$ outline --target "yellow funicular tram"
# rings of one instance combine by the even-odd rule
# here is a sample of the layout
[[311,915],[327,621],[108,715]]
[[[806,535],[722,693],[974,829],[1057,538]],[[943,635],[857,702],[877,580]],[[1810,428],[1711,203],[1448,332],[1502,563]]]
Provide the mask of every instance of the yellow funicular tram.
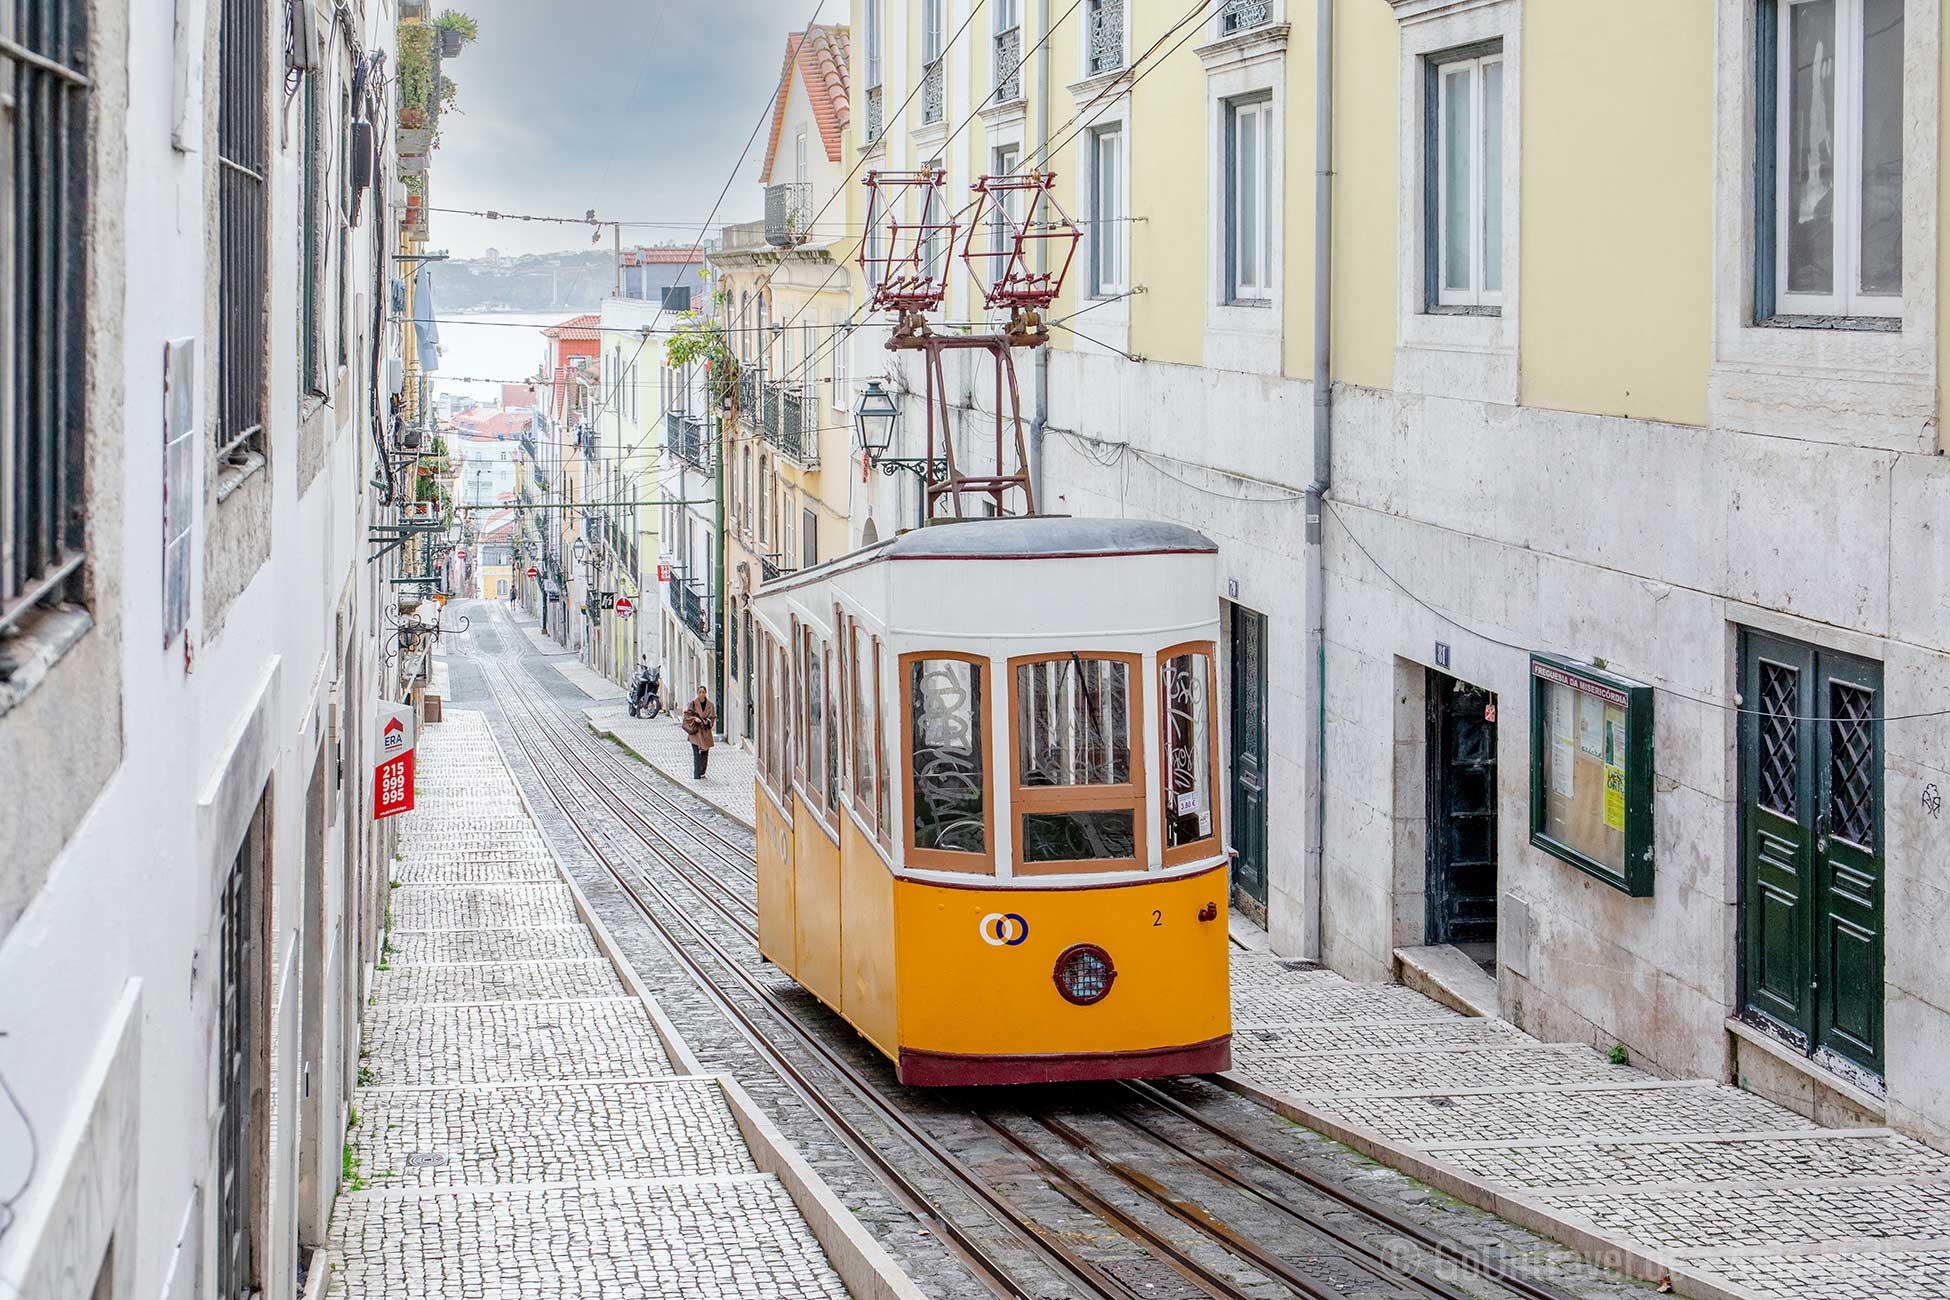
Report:
[[[1041,317],[1063,276],[1031,268],[1026,253],[1037,240],[1074,240],[1075,228],[1049,198],[1049,173],[981,180],[970,230],[1003,234],[995,249],[963,252],[971,267],[988,259],[987,305],[1011,310],[1008,327],[991,335],[933,334],[923,315],[941,299],[935,240],[955,246],[952,218],[901,224],[899,203],[936,213],[939,171],[869,175],[871,248],[861,256],[877,304],[900,314],[889,349],[913,349],[925,367],[928,399],[927,526],[766,584],[754,600],[759,685],[757,835],[760,950],[896,1062],[903,1083],[951,1085],[1141,1077],[1229,1068],[1228,862],[1218,800],[1216,547],[1194,529],[1165,522],[1038,517],[1024,472],[1012,350],[1047,340]],[[996,363],[995,470],[968,474],[941,424],[944,473],[934,476],[943,351],[985,348]],[[959,518],[965,494],[986,497],[995,517]],[[1015,471],[1005,470],[1005,432],[1014,430]],[[1004,514],[1018,492],[1026,513]]]

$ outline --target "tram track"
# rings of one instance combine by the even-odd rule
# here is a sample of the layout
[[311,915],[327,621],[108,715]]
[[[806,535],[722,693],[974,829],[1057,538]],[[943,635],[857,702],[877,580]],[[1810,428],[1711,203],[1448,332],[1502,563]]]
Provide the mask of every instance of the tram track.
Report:
[[[965,1106],[959,1113],[1021,1159],[1049,1189],[1213,1300],[1257,1300],[1283,1292],[1318,1300],[1382,1293],[1422,1300],[1475,1300],[1485,1294],[1536,1300],[1571,1300],[1567,1293],[1458,1245],[1217,1123],[1151,1082],[1100,1084],[1079,1109],[1072,1091],[1066,1103],[1037,1110]],[[676,833],[696,844],[755,888],[755,859],[669,797],[548,693],[513,691],[532,727],[508,726],[540,781],[589,850],[713,1002],[857,1157],[996,1294],[1025,1298],[1043,1295],[892,1159],[855,1117],[847,1115],[813,1075],[831,1075],[885,1133],[920,1153],[980,1212],[1075,1293],[1126,1300],[1157,1300],[1156,1284],[1119,1277],[1119,1261],[1092,1259],[1058,1229],[990,1185],[992,1173],[976,1170],[918,1123],[898,1098],[834,1048],[667,886],[593,836],[581,812],[600,807],[733,931],[756,946],[756,905],[631,804],[625,789],[689,824]],[[1212,1205],[1245,1203],[1301,1240],[1302,1250],[1282,1235],[1278,1246],[1236,1227]],[[1111,1154],[1082,1127],[1102,1121],[1159,1153],[1145,1162]],[[515,716],[496,679],[516,687],[513,668],[482,659],[483,678],[506,720]],[[1193,1170],[1210,1191],[1196,1197],[1150,1171],[1160,1162]],[[1338,1214],[1402,1241],[1405,1250],[1387,1251],[1328,1219]],[[740,998],[754,1002],[809,1060],[796,1062]],[[1493,1291],[1458,1288],[1440,1273],[1461,1273]],[[1202,1134],[1204,1146],[1166,1131],[1173,1120]],[[1146,1221],[1148,1216],[1178,1225],[1175,1235]],[[1428,1257],[1418,1265],[1402,1263],[1402,1254]],[[1307,1208],[1308,1199],[1328,1202],[1324,1211]],[[730,972],[730,986],[707,968]],[[524,675],[540,687],[531,662]]]

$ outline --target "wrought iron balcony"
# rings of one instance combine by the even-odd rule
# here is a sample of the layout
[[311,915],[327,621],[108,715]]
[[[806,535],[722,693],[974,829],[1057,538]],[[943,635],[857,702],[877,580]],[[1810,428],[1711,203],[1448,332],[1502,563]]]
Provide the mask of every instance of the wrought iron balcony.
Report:
[[762,433],[766,440],[777,446],[780,439],[781,408],[781,392],[783,385],[775,381],[764,385],[764,407]]
[[805,389],[796,387],[784,389],[781,401],[781,420],[777,443],[782,453],[804,466],[817,465],[818,459],[817,405],[807,400]]
[[882,133],[884,124],[883,91],[880,85],[868,86],[866,93],[866,113],[865,122],[866,140],[871,143],[879,139]]
[[805,242],[809,235],[812,214],[810,184],[805,182],[787,182],[768,186],[765,192],[765,235],[768,243],[777,247],[794,247]]
[[762,578],[766,580],[775,580],[780,577],[781,571],[772,556],[760,555],[759,560]]
[[995,102],[1008,103],[1022,98],[1020,69],[1021,61],[1021,27],[1013,27],[996,35],[994,41]]
[[1219,28],[1221,36],[1230,36],[1266,24],[1272,17],[1272,0],[1226,0],[1220,11]]
[[945,112],[945,60],[938,58],[924,67],[922,87],[922,121],[924,125],[943,122]]
[[712,452],[705,421],[698,417],[672,415],[670,419],[676,425],[669,444],[676,458],[703,472],[709,473],[713,469]]
[[1124,65],[1124,43],[1125,7],[1124,0],[1089,0],[1088,19],[1087,73],[1092,76],[1115,71]]
[[761,375],[757,364],[749,364],[741,368],[739,376],[739,407],[741,420],[749,427],[756,429],[760,425]]

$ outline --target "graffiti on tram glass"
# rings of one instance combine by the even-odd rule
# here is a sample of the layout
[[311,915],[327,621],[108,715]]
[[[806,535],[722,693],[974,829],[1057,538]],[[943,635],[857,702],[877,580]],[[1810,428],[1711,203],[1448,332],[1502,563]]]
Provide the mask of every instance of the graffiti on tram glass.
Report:
[[914,840],[917,848],[951,852],[981,853],[987,851],[983,811],[982,671],[979,665],[954,659],[919,659],[910,666],[914,801]]

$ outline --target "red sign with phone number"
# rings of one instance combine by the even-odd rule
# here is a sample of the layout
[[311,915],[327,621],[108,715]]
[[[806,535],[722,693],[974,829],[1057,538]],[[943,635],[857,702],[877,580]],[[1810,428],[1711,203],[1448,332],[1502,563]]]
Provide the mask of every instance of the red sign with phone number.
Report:
[[414,810],[414,750],[408,751],[379,765],[374,772],[373,818],[381,819]]

